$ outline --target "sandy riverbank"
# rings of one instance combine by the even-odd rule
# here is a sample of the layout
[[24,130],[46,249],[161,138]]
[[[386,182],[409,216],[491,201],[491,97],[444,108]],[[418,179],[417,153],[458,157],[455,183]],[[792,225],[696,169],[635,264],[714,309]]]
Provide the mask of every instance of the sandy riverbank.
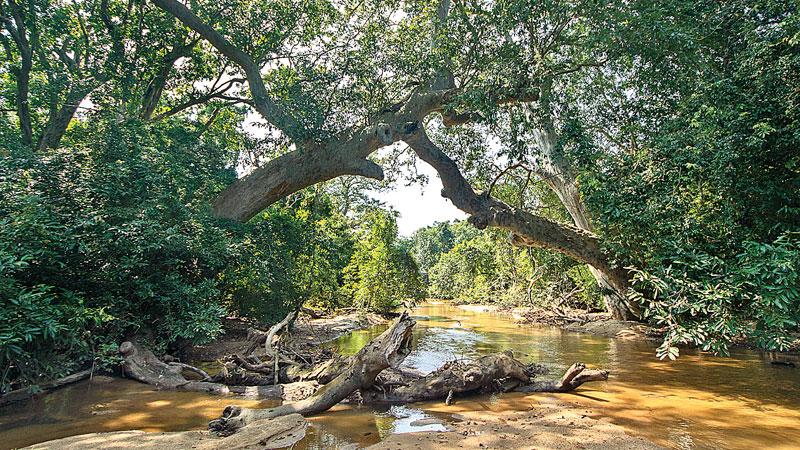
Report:
[[[631,450],[663,448],[643,438],[628,433],[624,428],[611,423],[596,412],[576,403],[572,403],[560,396],[548,396],[548,403],[538,403],[524,411],[504,411],[495,413],[484,411],[466,411],[458,415],[459,421],[445,424],[450,431],[440,432],[394,434],[367,449],[374,450],[415,449],[422,450],[465,449],[513,449],[536,450],[559,449]],[[542,400],[542,394],[537,394],[538,400]]]
[[602,336],[626,339],[657,340],[660,336],[659,331],[642,323],[631,321],[624,321],[611,319],[608,313],[590,313],[580,310],[562,308],[557,311],[531,307],[505,307],[497,305],[462,304],[455,307],[471,312],[492,313],[510,316],[516,322],[520,324],[528,324],[557,326],[567,331],[592,334]]

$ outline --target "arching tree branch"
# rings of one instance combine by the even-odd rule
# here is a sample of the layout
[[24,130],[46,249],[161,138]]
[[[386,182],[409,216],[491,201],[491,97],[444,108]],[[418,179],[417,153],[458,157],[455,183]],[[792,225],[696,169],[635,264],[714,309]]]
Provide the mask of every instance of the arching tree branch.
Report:
[[152,0],[155,4],[175,17],[210,43],[221,53],[242,69],[245,73],[256,110],[271,124],[285,133],[291,138],[299,142],[305,139],[305,131],[297,120],[282,106],[275,102],[269,94],[262,80],[260,68],[249,55],[229,42],[225,37],[201,19],[183,4],[175,0]]

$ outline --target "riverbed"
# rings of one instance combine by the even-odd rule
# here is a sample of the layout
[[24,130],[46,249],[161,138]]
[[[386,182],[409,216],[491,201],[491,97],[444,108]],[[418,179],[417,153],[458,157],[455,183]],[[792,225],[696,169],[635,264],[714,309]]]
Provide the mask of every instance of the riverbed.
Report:
[[[519,325],[506,316],[489,312],[468,311],[441,302],[418,306],[413,312],[418,322],[414,334],[414,350],[404,364],[428,372],[453,359],[467,359],[496,351],[511,350],[523,361],[544,363],[556,378],[573,361],[612,371],[608,382],[587,384],[572,394],[499,394],[456,399],[451,407],[439,402],[380,408],[341,405],[312,420],[307,437],[293,448],[312,449],[356,448],[371,445],[395,433],[418,432],[445,433],[449,423],[462,420],[463,414],[477,411],[488,416],[502,416],[504,412],[529,410],[556,404],[569,404],[660,445],[675,449],[751,448],[798,448],[800,441],[800,369],[772,365],[763,353],[736,350],[729,358],[716,357],[696,351],[684,350],[677,362],[656,360],[654,342],[623,340],[568,332],[552,327]],[[240,400],[196,393],[153,391],[150,387],[127,380],[102,379],[77,384],[23,405],[0,410],[0,448],[13,448],[76,434],[120,430],[169,431],[201,429],[228,404],[268,407],[275,403]],[[350,355],[383,330],[381,325],[352,333],[329,343]]]

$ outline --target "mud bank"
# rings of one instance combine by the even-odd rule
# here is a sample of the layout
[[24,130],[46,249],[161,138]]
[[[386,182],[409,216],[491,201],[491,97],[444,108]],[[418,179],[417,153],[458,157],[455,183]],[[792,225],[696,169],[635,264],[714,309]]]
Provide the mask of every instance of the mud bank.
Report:
[[612,423],[595,411],[553,395],[548,404],[537,404],[526,411],[504,411],[500,413],[492,413],[485,411],[467,411],[454,415],[457,421],[442,423],[450,431],[394,434],[367,449],[374,450],[417,449],[422,450],[463,449],[523,449],[527,450],[568,449],[620,449],[631,450],[664,448],[641,437],[628,434],[625,429]]
[[460,309],[472,312],[493,313],[509,316],[518,324],[529,325],[541,325],[556,326],[567,331],[590,334],[607,337],[640,340],[658,340],[661,334],[658,330],[638,322],[614,320],[606,313],[588,313],[582,310],[563,308],[556,310],[528,307],[517,307],[513,308],[494,305],[484,305],[464,304],[466,305],[455,305]]

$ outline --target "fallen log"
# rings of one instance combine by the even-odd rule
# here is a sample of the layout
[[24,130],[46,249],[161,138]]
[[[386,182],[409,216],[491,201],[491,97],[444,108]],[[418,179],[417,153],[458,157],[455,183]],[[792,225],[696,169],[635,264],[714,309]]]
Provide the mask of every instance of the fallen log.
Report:
[[372,387],[377,376],[385,369],[399,365],[410,352],[411,334],[415,321],[406,314],[402,314],[391,327],[369,343],[351,358],[346,369],[309,398],[268,409],[254,409],[231,406],[226,407],[221,417],[210,422],[208,429],[223,436],[232,434],[249,423],[259,420],[272,418],[294,413],[298,413],[305,416],[320,413],[330,408],[346,398],[359,389],[363,391]]
[[429,400],[444,399],[453,395],[488,390],[509,390],[530,382],[531,372],[527,366],[513,357],[511,351],[487,355],[470,362],[452,361],[426,376],[415,377],[407,372],[399,372],[400,377],[392,377],[391,384],[376,385],[374,389],[362,393],[365,402],[378,402],[405,403]]
[[187,380],[182,374],[185,369],[195,373],[206,374],[199,369],[180,363],[166,363],[160,360],[149,350],[131,342],[124,342],[120,347],[120,352],[123,356],[123,374],[138,381],[152,385],[161,390],[174,390],[204,392],[221,395],[232,394],[242,395],[249,398],[294,401],[308,397],[319,389],[320,385],[313,381],[308,381],[269,386],[257,385],[253,386],[231,385],[210,381]]
[[297,382],[263,386],[228,386],[231,393],[237,394],[246,398],[259,399],[273,399],[287,401],[297,401],[307,398],[315,393],[322,385],[312,381],[305,381],[303,382]]
[[100,448],[115,448],[119,449],[132,448],[139,450],[191,449],[199,450],[268,449],[278,449],[289,448],[305,437],[308,422],[301,416],[295,414],[254,423],[230,437],[218,437],[203,431],[191,431],[154,433],[138,431],[124,431],[78,435],[37,444],[27,448],[42,450],[94,450]]
[[586,382],[597,381],[607,381],[609,373],[607,370],[587,370],[584,363],[575,363],[566,371],[560,380],[556,381],[543,381],[517,387],[513,390],[520,392],[569,392],[574,390]]
[[230,390],[227,385],[205,381],[187,380],[181,373],[186,369],[186,365],[177,363],[166,363],[160,360],[148,349],[141,347],[130,341],[121,343],[119,350],[123,357],[122,371],[124,375],[134,379],[154,386],[158,389],[206,392],[218,394],[229,394]]

